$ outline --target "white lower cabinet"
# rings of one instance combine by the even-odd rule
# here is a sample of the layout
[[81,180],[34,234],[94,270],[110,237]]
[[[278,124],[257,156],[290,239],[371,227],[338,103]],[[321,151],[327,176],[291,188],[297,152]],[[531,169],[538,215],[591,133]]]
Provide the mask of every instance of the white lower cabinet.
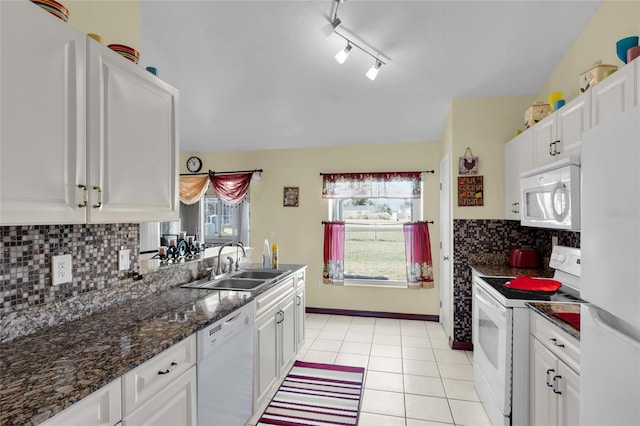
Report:
[[119,422],[121,418],[121,379],[119,378],[112,382],[60,413],[43,423],[43,426],[111,426]]
[[196,401],[196,366],[194,365],[188,369],[188,371],[179,376],[173,381],[165,386],[164,388],[122,420],[122,426],[147,425],[151,426],[162,425],[170,426],[193,425],[197,425],[196,412],[197,414]]
[[295,325],[296,330],[295,334],[296,352],[300,351],[304,345],[305,341],[305,317],[306,313],[305,292],[304,281],[301,286],[299,282],[298,284],[296,292],[296,301],[295,312],[296,318]]
[[254,365],[254,412],[269,395],[272,387],[277,383],[281,376],[287,372],[289,367],[293,362],[297,353],[296,332],[296,293],[294,277],[292,276],[256,298],[255,344]]
[[530,422],[531,426],[579,425],[580,399],[579,352],[579,341],[552,324],[538,314],[532,313],[530,343],[531,354],[530,377]]
[[153,425],[184,426],[197,424],[196,389],[196,335],[192,336],[174,345],[123,376],[122,387],[123,415],[122,426],[137,425]]

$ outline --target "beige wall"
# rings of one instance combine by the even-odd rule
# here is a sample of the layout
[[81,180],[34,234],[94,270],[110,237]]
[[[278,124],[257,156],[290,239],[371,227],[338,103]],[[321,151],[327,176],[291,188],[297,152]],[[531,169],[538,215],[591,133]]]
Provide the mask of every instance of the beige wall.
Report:
[[[312,307],[437,315],[439,310],[439,284],[433,289],[413,290],[365,287],[331,286],[320,284],[322,280],[323,230],[321,222],[327,219],[328,203],[321,198],[321,172],[332,172],[437,170],[441,156],[440,141],[430,142],[366,145],[329,148],[294,149],[198,154],[203,160],[205,169],[224,171],[260,168],[264,169],[261,180],[251,182],[251,245],[256,248],[252,261],[259,261],[264,239],[268,238],[270,243],[279,243],[279,262],[307,264],[307,306]],[[434,271],[436,282],[439,276],[437,261],[439,255],[438,216],[438,173],[426,175],[424,205],[425,219],[435,221],[436,225],[430,228],[434,262]],[[300,187],[299,207],[282,207],[284,186]],[[182,173],[186,172],[184,164],[189,155],[184,154],[181,161]]]
[[[515,130],[522,129],[524,112],[535,98],[532,94],[524,96],[458,99],[453,100],[450,113],[450,128],[446,143],[451,146],[452,196],[452,218],[457,219],[504,219],[504,144],[513,138]],[[466,147],[470,147],[473,155],[479,157],[479,175],[483,176],[484,190],[484,205],[475,207],[458,207],[457,196],[458,158],[464,155]]]
[[640,1],[636,0],[628,1],[618,1],[604,0],[589,21],[574,43],[554,70],[538,94],[537,99],[546,101],[548,93],[555,91],[562,91],[566,100],[569,101],[579,95],[579,75],[590,68],[592,64],[598,60],[602,60],[602,63],[616,65],[621,68],[624,64],[616,55],[616,41],[627,36],[640,35]]
[[136,0],[65,0],[61,2],[69,9],[70,14],[68,23],[81,32],[98,34],[103,37],[105,45],[112,44],[124,44],[139,50],[140,43],[140,2]]

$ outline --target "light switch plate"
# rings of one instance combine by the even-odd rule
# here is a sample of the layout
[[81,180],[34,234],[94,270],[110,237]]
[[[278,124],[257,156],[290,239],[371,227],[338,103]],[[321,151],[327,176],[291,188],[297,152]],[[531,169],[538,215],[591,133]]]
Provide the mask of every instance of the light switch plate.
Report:
[[57,285],[72,282],[72,258],[70,254],[61,255],[53,256],[52,259],[51,269],[52,275],[52,284]]
[[130,250],[128,249],[121,249],[118,253],[118,269],[119,271],[128,270],[130,267],[130,260],[129,256],[130,254]]

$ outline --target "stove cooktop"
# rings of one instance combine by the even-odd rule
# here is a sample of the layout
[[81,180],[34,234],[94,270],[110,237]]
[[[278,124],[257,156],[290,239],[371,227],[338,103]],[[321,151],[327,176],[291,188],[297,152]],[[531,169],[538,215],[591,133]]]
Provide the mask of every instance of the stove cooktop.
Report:
[[547,292],[522,290],[505,287],[504,284],[512,280],[514,277],[480,277],[482,281],[483,281],[500,293],[501,295],[507,299],[515,300],[536,301],[570,302],[578,303],[583,302],[576,291],[566,286],[561,286],[556,292]]

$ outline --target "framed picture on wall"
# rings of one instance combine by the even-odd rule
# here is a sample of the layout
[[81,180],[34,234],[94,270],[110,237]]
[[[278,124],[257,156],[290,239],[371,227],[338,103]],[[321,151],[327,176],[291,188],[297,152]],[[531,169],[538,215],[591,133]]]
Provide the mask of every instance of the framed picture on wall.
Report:
[[283,206],[288,207],[299,207],[299,187],[284,187],[284,197]]

